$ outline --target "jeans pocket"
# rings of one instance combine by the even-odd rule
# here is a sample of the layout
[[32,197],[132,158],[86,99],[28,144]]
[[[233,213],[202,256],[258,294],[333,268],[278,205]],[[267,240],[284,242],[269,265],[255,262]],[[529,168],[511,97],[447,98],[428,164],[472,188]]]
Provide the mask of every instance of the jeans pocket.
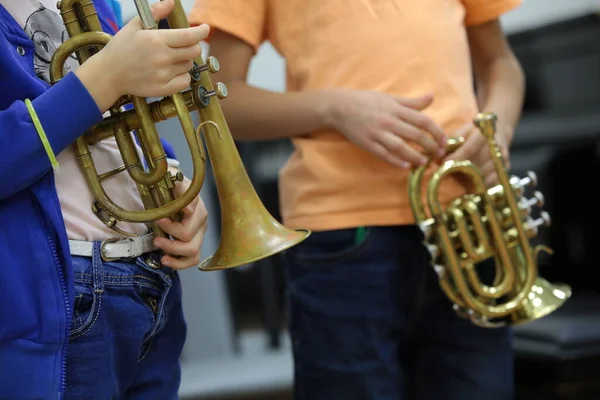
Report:
[[366,227],[362,236],[358,233],[357,229],[346,229],[327,231],[314,232],[305,241],[294,248],[289,252],[288,256],[293,264],[311,265],[320,264],[334,264],[349,261],[359,257],[370,248],[370,244],[373,242],[376,232],[376,227]]
[[76,279],[74,287],[74,304],[73,315],[70,334],[70,340],[73,340],[83,336],[92,328],[98,319],[100,313],[102,300],[102,293],[96,292],[93,288],[91,283],[85,282],[78,282]]

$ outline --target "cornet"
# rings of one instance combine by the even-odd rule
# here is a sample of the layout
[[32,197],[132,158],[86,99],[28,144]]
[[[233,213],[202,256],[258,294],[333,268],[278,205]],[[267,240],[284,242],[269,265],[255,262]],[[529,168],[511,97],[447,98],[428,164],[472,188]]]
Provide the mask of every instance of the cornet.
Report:
[[[178,221],[182,209],[198,196],[204,182],[206,157],[201,137],[203,133],[213,170],[221,208],[221,241],[215,254],[201,263],[200,269],[206,271],[230,268],[251,263],[283,251],[303,241],[311,233],[306,230],[290,230],[279,223],[268,213],[254,189],[244,168],[218,102],[227,96],[227,87],[222,83],[212,84],[209,74],[218,72],[220,66],[214,57],[208,57],[206,62],[198,56],[190,73],[190,89],[150,103],[143,98],[128,95],[120,99],[110,110],[110,115],[79,138],[74,145],[79,164],[95,199],[94,212],[107,226],[124,235],[132,235],[119,229],[118,222],[150,223],[154,235],[167,236],[154,221],[167,217]],[[59,47],[51,60],[50,75],[53,84],[63,77],[63,67],[68,58],[74,53],[81,65],[111,40],[111,36],[103,32],[95,9],[91,0],[60,0],[58,7],[70,38]],[[176,199],[173,193],[174,184],[183,179],[182,173],[171,174],[168,168],[165,152],[154,124],[173,117],[178,117],[193,160],[193,175],[189,189]],[[144,211],[132,211],[121,208],[108,197],[102,186],[103,181],[125,170],[135,182],[144,204]],[[124,164],[111,172],[98,174],[88,146],[114,136]],[[190,27],[180,0],[175,0],[174,8],[167,20],[170,29]],[[156,29],[157,25],[147,0],[134,0],[144,29]],[[198,110],[201,122],[195,130],[190,114]],[[136,137],[143,156],[142,160],[132,136],[132,132]],[[124,110],[124,105],[132,105],[134,109]]]
[[[438,276],[441,289],[453,304],[454,310],[461,316],[470,319],[474,324],[484,327],[495,327],[525,323],[549,314],[561,306],[571,295],[571,288],[565,284],[553,285],[538,276],[537,256],[540,251],[551,253],[551,249],[541,245],[532,248],[529,240],[537,236],[539,227],[550,224],[549,213],[542,211],[539,218],[531,218],[532,206],[543,207],[543,195],[537,191],[532,198],[525,198],[525,188],[536,185],[536,175],[530,171],[527,178],[508,177],[501,152],[494,138],[497,118],[493,113],[479,113],[473,122],[488,143],[499,184],[491,188],[487,188],[480,170],[469,161],[447,161],[435,171],[425,190],[423,190],[423,179],[428,165],[413,169],[410,174],[408,187],[412,211],[424,236],[424,244],[430,252],[432,265]],[[441,181],[453,174],[460,174],[472,183],[472,192],[454,199],[444,210],[438,196]],[[492,257],[495,262],[495,278],[492,286],[484,284],[478,275],[477,264]],[[464,138],[448,140],[448,151],[452,152],[459,148]],[[425,191],[426,201],[421,198]]]

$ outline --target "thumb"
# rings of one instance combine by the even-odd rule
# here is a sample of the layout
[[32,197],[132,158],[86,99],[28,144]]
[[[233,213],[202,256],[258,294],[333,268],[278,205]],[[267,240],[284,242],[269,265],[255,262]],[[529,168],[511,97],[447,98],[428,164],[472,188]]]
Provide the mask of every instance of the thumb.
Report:
[[174,0],[164,0],[154,3],[151,5],[153,17],[154,17],[155,21],[159,21],[165,18],[173,11],[174,7]]
[[419,111],[424,109],[432,103],[434,98],[433,93],[429,93],[418,97],[411,97],[413,98],[398,96],[396,97],[397,101],[402,105]]

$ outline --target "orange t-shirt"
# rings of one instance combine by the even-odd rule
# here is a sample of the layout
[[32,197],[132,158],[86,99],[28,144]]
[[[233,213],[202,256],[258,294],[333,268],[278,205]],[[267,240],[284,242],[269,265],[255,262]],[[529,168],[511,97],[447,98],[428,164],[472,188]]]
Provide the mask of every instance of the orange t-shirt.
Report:
[[[189,17],[192,24],[207,23],[214,29],[222,30],[242,39],[256,49],[268,39],[287,62],[287,91],[300,91],[338,87],[380,91],[403,96],[418,96],[431,91],[436,99],[425,111],[449,134],[472,119],[478,110],[473,88],[471,61],[465,26],[488,22],[520,4],[522,0],[197,0]],[[399,169],[358,148],[337,132],[321,132],[292,139],[295,150],[280,173],[280,197],[282,214],[285,225],[318,231],[363,226],[413,224],[414,220],[408,197],[408,172]],[[455,181],[449,179],[441,190],[442,203],[462,192]]]

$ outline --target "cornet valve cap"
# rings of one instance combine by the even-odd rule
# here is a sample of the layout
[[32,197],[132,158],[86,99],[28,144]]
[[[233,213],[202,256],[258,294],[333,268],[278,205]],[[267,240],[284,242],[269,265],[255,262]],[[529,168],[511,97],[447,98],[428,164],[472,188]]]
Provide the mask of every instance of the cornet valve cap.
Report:
[[537,175],[532,171],[528,171],[527,174],[530,180],[530,186],[533,187],[537,187],[538,182]]
[[545,211],[543,211],[540,213],[540,217],[542,218],[544,225],[544,226],[549,227],[551,226],[551,217],[549,213]]
[[539,192],[541,191],[537,191],[534,193],[534,197],[537,201],[536,205],[539,207],[544,207],[545,203],[545,199],[543,193]]

